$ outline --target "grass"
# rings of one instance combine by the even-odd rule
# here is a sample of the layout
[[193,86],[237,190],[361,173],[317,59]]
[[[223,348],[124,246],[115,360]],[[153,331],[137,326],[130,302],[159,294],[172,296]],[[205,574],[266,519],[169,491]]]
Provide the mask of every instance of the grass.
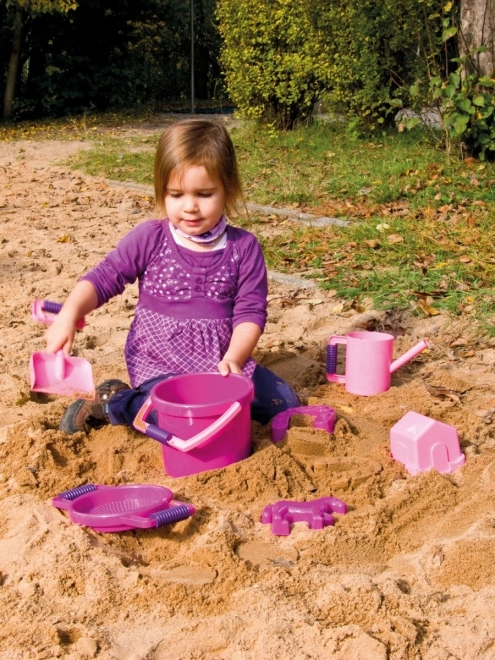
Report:
[[[235,219],[260,237],[269,268],[308,278],[358,307],[366,301],[379,309],[412,308],[419,314],[431,316],[442,311],[471,318],[490,334],[495,334],[495,307],[493,298],[495,254],[495,165],[469,159],[465,162],[449,160],[444,152],[434,147],[421,131],[410,133],[386,132],[370,140],[358,140],[347,136],[343,122],[320,123],[285,134],[248,123],[232,129],[247,201],[266,205],[292,207],[315,214],[349,219],[349,227],[312,227],[275,216],[257,215]],[[91,140],[93,147],[77,155],[72,165],[93,175],[151,185],[153,152],[160,130],[143,136],[125,129],[147,117],[106,115],[0,129],[0,140],[50,138]]]

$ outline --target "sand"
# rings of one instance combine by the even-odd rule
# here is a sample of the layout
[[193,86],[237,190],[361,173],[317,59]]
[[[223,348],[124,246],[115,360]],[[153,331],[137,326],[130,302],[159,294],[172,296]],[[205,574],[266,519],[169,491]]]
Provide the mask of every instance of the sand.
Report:
[[[160,444],[125,427],[107,427],[70,437],[58,431],[59,420],[71,398],[29,392],[28,363],[30,353],[43,349],[44,326],[31,320],[30,307],[33,299],[62,300],[79,275],[96,263],[132,227],[153,215],[153,200],[143,192],[82,175],[60,163],[87,145],[83,142],[9,142],[0,145],[0,323],[0,540],[1,660],[97,658],[101,660],[313,660],[495,659],[495,429],[495,345],[478,337],[473,318],[452,319],[443,315],[426,318],[408,313],[356,312],[328,293],[270,282],[269,322],[255,357],[289,381],[308,405],[327,405],[337,412],[335,433],[314,428],[311,415],[294,416],[284,440],[273,444],[269,427],[252,423],[253,455],[224,469],[176,479],[165,474]],[[176,499],[196,506],[194,517],[159,529],[103,533],[71,523],[66,512],[52,506],[52,498],[64,490],[85,484],[155,484],[171,489]],[[394,373],[389,391],[370,397],[356,396],[325,378],[324,357],[328,337],[358,329],[393,332],[397,357],[425,337],[431,347]],[[390,429],[410,410],[457,428],[466,463],[450,475],[431,470],[413,476],[390,455]],[[111,377],[126,378],[123,347],[136,299],[135,286],[92,315],[85,329],[76,336],[75,351],[93,364],[96,382]],[[281,500],[309,501],[331,495],[347,503],[347,514],[334,514],[335,525],[312,531],[305,522],[294,523],[289,536],[276,536],[260,518],[265,507]]]

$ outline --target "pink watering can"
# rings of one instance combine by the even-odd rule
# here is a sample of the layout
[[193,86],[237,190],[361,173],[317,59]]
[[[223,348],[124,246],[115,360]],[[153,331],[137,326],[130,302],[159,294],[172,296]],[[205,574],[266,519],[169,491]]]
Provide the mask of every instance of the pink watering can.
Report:
[[[390,388],[391,380],[391,374],[428,347],[428,343],[424,339],[396,360],[392,362],[394,337],[386,333],[363,331],[354,331],[345,336],[332,336],[329,340],[327,348],[327,363],[326,367],[327,379],[332,382],[344,383],[346,390],[350,393],[369,396],[386,391]],[[338,344],[346,344],[345,375],[336,374]]]

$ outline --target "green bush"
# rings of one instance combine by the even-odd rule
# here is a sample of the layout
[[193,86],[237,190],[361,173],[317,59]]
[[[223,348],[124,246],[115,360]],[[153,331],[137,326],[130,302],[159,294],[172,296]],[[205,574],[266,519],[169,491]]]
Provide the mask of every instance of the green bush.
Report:
[[[437,0],[346,0],[345,2],[329,3],[327,10],[327,25],[331,28],[330,81],[324,96],[325,104],[335,111],[353,119],[353,124],[364,130],[374,130],[383,124],[390,123],[402,98],[407,96],[406,85],[425,75],[432,58],[432,53],[436,54],[439,48],[441,28],[439,10],[442,4]],[[436,12],[438,18],[433,18]]]
[[325,4],[315,0],[219,0],[217,10],[220,31],[223,38],[221,58],[230,96],[243,116],[272,123],[278,128],[288,129],[311,117],[313,106],[325,87],[329,72],[329,36],[323,28]]
[[243,116],[273,122],[277,127],[291,128],[299,121],[310,118],[314,101],[321,99],[329,110],[347,116],[356,130],[373,130],[391,119],[402,98],[407,96],[407,87],[420,77],[424,77],[440,49],[442,8],[440,0],[336,0],[324,3],[317,0],[219,0],[217,12],[221,34],[224,40],[221,58],[230,95]]

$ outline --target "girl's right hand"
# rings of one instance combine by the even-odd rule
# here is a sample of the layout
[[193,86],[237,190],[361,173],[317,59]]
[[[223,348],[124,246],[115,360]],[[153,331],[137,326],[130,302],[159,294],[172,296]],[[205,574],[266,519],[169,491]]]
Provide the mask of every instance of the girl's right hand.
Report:
[[54,320],[45,333],[46,347],[47,352],[54,353],[62,349],[66,355],[70,355],[76,330],[76,324],[78,319],[82,318],[97,307],[98,301],[97,293],[91,282],[84,280],[80,280],[75,286],[69,295],[62,308],[56,316]]

